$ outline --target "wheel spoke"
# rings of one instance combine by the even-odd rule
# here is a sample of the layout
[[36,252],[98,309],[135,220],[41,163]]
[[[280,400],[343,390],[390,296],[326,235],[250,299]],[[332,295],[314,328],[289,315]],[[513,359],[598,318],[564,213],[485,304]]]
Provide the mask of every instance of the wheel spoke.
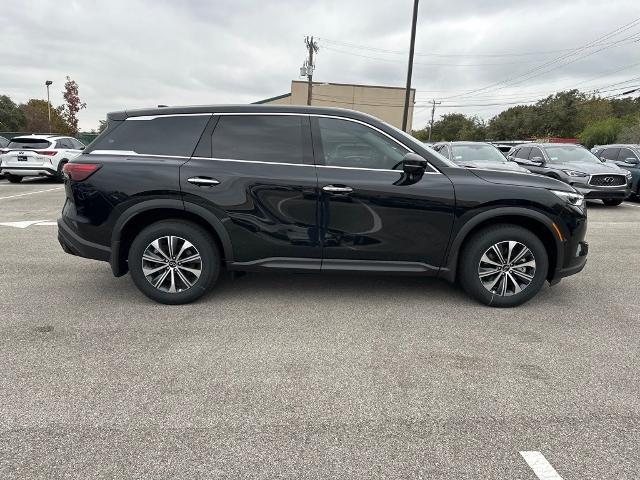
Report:
[[513,261],[511,260],[513,251],[517,243],[518,242],[513,241],[509,241],[508,243],[508,247],[507,254],[506,263],[510,263]]
[[178,266],[177,268],[182,271],[186,271],[189,272],[199,278],[200,274],[201,274],[201,270],[197,269],[190,268],[182,266]]
[[491,247],[491,250],[495,253],[501,264],[505,264],[506,263],[502,254],[499,249],[498,245],[496,244]]
[[170,261],[170,257],[165,253],[160,245],[160,239],[157,239],[151,243],[151,246],[165,259]]
[[175,277],[175,271],[176,270],[172,269],[170,271],[170,282],[169,293],[174,293],[176,292]]
[[161,266],[153,268],[147,268],[143,267],[143,271],[144,275],[148,277],[149,276],[159,271],[167,268],[167,266],[163,264]]
[[168,254],[170,258],[174,258],[174,236],[169,236],[168,239]]
[[530,282],[533,280],[533,276],[527,274],[519,271],[520,270],[512,270],[512,273],[520,277],[528,282]]
[[500,267],[502,266],[502,264],[498,262],[491,260],[488,256],[486,252],[482,257],[481,259],[481,263],[488,263],[488,264]]
[[531,260],[515,265],[514,264],[514,268],[521,268],[528,267],[535,268],[536,264],[535,260]]
[[503,270],[499,269],[493,269],[495,270],[491,270],[480,272],[479,274],[480,278],[483,278],[500,273]]
[[505,296],[507,287],[507,274],[505,273],[503,273],[501,277],[502,279],[500,294],[501,296]]
[[160,263],[164,264],[165,260],[157,256],[156,256],[147,250],[143,255],[143,260],[150,262],[156,263]]
[[160,287],[168,275],[170,270],[168,269],[167,268],[164,272],[157,280],[154,284],[155,289],[156,288],[160,288]]
[[175,271],[180,279],[184,284],[187,287],[185,288],[189,288],[193,285],[192,284],[180,270],[181,269],[176,269]]
[[486,287],[489,291],[493,291],[493,290],[498,283],[499,281],[502,277],[502,275],[499,275],[488,284],[485,284],[485,289]]
[[511,274],[512,273],[507,273],[507,276],[513,285],[514,287],[514,294],[520,293],[522,290],[522,289],[519,284]]
[[197,261],[200,261],[201,259],[200,255],[197,253],[195,254],[190,256],[182,260],[178,261],[178,265],[181,265],[185,263],[189,263]]
[[180,261],[182,255],[185,251],[194,246],[188,241],[183,239],[183,243],[177,255],[176,256],[176,261]]
[[515,264],[520,260],[528,253],[531,251],[526,247],[527,246],[522,245],[522,249],[519,254],[514,257],[511,263],[514,264]]

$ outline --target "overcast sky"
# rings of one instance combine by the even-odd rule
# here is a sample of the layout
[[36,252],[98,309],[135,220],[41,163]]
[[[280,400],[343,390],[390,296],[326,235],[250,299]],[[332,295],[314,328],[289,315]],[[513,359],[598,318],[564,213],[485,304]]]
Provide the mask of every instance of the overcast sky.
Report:
[[[96,127],[109,111],[163,104],[175,105],[225,103],[246,103],[288,92],[305,57],[304,36],[311,33],[320,39],[314,81],[404,86],[412,6],[412,0],[320,0],[313,2],[298,0],[251,1],[247,0],[114,0],[102,1],[4,0],[0,9],[0,91],[19,103],[31,98],[46,98],[44,80],[53,80],[52,103],[59,106],[66,74],[77,81],[87,108],[80,113],[80,128],[86,131]],[[439,108],[436,115],[453,110],[487,118],[508,107],[505,103],[536,98],[559,89],[616,89],[602,95],[616,94],[640,82],[618,83],[640,77],[640,22],[629,24],[640,17],[639,0],[576,1],[422,0],[419,11],[413,84],[418,93],[414,129],[424,126],[431,112],[425,103],[432,98],[453,106]],[[571,51],[612,33],[597,44],[579,51]]]

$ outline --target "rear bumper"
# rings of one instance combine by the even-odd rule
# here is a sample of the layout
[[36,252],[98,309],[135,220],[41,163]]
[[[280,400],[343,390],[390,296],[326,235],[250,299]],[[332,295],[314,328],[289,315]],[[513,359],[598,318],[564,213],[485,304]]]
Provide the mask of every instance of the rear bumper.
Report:
[[56,170],[50,167],[38,166],[31,166],[27,167],[17,166],[2,166],[0,169],[0,174],[12,175],[19,176],[54,176],[57,174]]
[[58,228],[58,240],[63,250],[67,253],[78,256],[104,261],[109,261],[111,254],[111,248],[91,242],[81,238],[66,224],[63,218],[57,220]]

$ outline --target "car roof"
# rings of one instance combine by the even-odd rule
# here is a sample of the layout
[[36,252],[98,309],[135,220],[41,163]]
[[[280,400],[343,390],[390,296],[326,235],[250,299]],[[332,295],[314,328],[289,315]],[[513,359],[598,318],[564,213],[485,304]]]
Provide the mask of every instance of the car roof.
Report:
[[13,141],[17,139],[21,139],[28,138],[32,139],[51,140],[55,140],[61,138],[72,138],[72,137],[60,135],[46,134],[30,134],[26,135],[20,135],[12,138],[11,140]]
[[311,114],[346,117],[370,122],[374,121],[379,123],[382,121],[374,116],[348,109],[329,107],[282,105],[248,104],[240,105],[207,105],[162,107],[117,111],[108,113],[107,118],[111,120],[124,120],[131,117],[173,115],[219,113],[282,113]]
[[593,148],[619,148],[623,147],[628,148],[636,148],[634,149],[640,148],[640,144],[607,144],[603,145],[598,145]]
[[515,147],[513,148],[526,146],[527,147],[547,147],[552,146],[554,147],[565,146],[582,148],[586,148],[584,146],[572,143],[540,143],[533,142],[529,143],[525,143],[513,146]]

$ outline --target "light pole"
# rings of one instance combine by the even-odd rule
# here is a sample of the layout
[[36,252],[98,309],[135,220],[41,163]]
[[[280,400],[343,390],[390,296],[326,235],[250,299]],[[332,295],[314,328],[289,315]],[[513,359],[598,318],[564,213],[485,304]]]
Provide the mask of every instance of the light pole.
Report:
[[414,53],[417,17],[419,0],[414,0],[411,34],[408,69],[407,73],[407,77],[405,97],[402,124],[402,130],[406,131],[407,124],[410,95]]
[[51,108],[49,91],[49,87],[53,82],[49,80],[46,80],[45,83],[47,91],[47,95],[48,115],[48,128],[49,132],[47,133],[51,133]]

